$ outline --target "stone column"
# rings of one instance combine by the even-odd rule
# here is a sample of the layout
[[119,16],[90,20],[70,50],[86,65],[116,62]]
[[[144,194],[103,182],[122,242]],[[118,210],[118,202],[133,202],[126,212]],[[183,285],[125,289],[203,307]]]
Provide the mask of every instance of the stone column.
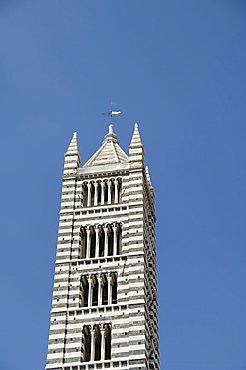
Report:
[[108,183],[108,204],[111,204],[111,181],[109,178]]
[[98,258],[99,256],[99,233],[100,231],[98,225],[95,227],[96,239],[95,254],[95,258]]
[[94,202],[94,206],[97,206],[98,204],[98,183],[96,180],[95,185],[95,191]]
[[90,252],[91,240],[90,236],[91,232],[89,227],[86,228],[87,236],[87,241],[86,254],[86,258],[90,258]]
[[106,334],[105,336],[106,332],[105,334],[105,328],[101,328],[100,331],[101,329],[101,361],[104,361],[105,359],[105,338]]
[[88,293],[88,307],[91,307],[92,306],[93,290],[93,280],[90,276],[88,279],[89,288]]
[[91,205],[91,184],[92,183],[88,182],[88,194],[87,203],[87,207],[90,207]]
[[103,179],[101,182],[101,205],[104,205],[105,199],[104,201],[105,197],[105,186],[104,188],[105,185]]
[[90,361],[94,361],[95,357],[95,329],[92,329],[90,330],[91,334],[91,354]]
[[114,239],[113,250],[113,254],[114,256],[117,255],[117,224],[115,224],[113,225]]
[[115,203],[118,203],[119,202],[118,189],[118,180],[116,177],[115,181],[115,185],[114,183],[115,187]]
[[104,227],[105,239],[104,254],[105,257],[109,256],[108,255],[108,227],[106,227],[108,226]]

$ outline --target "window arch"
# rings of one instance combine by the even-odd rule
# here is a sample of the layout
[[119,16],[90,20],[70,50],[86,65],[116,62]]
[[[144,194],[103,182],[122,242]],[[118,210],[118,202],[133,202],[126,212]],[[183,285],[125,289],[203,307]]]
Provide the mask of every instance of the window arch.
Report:
[[82,362],[97,361],[103,360],[107,360],[111,359],[111,343],[112,339],[111,328],[111,324],[106,324],[102,325],[100,324],[96,324],[92,327],[89,325],[83,327],[82,336],[82,352],[81,354]]
[[112,256],[118,255],[122,254],[122,224],[118,223],[112,223],[114,224],[100,225],[93,225],[85,227],[81,227],[80,232],[80,249],[79,258],[94,258]]
[[107,204],[116,204],[122,201],[122,177],[115,177],[117,178],[99,179],[91,180],[87,181],[83,181],[82,186],[82,207],[88,207]]
[[80,290],[80,307],[86,307],[99,306],[106,305],[117,304],[118,298],[118,291],[117,272],[112,272],[110,273],[94,274],[90,276],[86,275],[81,275]]

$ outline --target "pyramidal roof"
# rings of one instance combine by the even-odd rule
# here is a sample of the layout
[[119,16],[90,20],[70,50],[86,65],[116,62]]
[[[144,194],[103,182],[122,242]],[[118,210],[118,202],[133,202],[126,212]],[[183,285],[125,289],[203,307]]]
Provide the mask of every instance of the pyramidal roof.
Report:
[[96,166],[108,164],[121,163],[126,162],[128,161],[128,157],[127,155],[119,145],[118,142],[117,137],[113,130],[113,124],[109,124],[109,131],[107,135],[106,135],[101,147],[96,152],[83,166],[84,167]]

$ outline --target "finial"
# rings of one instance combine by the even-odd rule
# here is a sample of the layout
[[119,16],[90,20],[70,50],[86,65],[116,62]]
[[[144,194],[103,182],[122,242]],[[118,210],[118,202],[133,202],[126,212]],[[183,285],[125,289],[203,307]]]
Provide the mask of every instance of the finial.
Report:
[[113,124],[111,122],[109,125],[109,130],[108,134],[114,134],[113,128]]
[[107,135],[105,137],[103,142],[108,141],[106,140],[111,140],[115,142],[117,142],[117,137],[115,133],[114,134],[113,125],[111,122],[109,125],[109,129]]
[[137,129],[138,129],[138,123],[135,123],[134,128]]
[[73,134],[73,138],[77,138],[77,132],[74,132]]

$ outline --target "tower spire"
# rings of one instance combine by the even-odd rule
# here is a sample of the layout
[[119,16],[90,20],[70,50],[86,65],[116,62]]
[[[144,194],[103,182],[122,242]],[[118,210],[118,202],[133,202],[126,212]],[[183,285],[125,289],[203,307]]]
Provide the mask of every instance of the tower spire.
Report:
[[53,297],[51,310],[50,331],[46,370],[69,370],[124,369],[159,370],[158,331],[158,318],[156,272],[155,222],[154,199],[148,196],[148,189],[143,164],[143,147],[137,125],[136,124],[129,149],[130,159],[120,147],[111,124],[103,144],[83,167],[78,168],[80,161],[76,133],[74,134],[65,154],[65,162],[62,191]]
[[134,130],[131,141],[130,146],[131,147],[136,147],[143,146],[140,135],[138,127],[138,123],[135,123],[134,126]]
[[141,139],[137,123],[135,123],[134,127],[134,131],[132,137],[129,147],[129,161],[130,167],[131,169],[138,168],[143,168],[144,164],[144,148]]
[[71,141],[65,154],[64,169],[64,174],[65,176],[72,175],[76,174],[77,169],[79,166],[81,162],[79,151],[78,152],[77,134],[78,133],[74,132]]

